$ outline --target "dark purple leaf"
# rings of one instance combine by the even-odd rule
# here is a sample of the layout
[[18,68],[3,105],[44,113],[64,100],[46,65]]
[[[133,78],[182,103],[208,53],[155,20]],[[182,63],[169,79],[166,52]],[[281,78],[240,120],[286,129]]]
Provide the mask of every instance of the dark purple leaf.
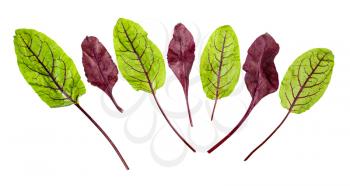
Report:
[[274,60],[279,51],[279,46],[272,37],[267,33],[258,37],[249,48],[247,57],[245,62],[243,66],[243,70],[246,71],[245,80],[246,85],[251,95],[252,99],[250,104],[246,112],[242,118],[236,126],[220,141],[210,149],[207,151],[210,153],[220,146],[223,143],[233,134],[237,131],[249,115],[255,106],[262,98],[271,93],[275,92],[278,88],[279,83],[278,78],[278,74],[275,67]]
[[279,46],[271,36],[267,33],[257,38],[251,46],[248,51],[248,55],[245,62],[243,66],[243,70],[246,71],[245,78],[245,82],[248,89],[252,97],[254,106],[265,96],[276,91],[279,85],[278,74],[275,67],[274,60],[279,51]]
[[188,101],[189,75],[192,67],[195,56],[194,52],[195,50],[195,45],[193,37],[190,31],[182,24],[180,23],[175,26],[172,40],[170,42],[168,51],[167,56],[169,66],[172,70],[182,85],[185,96],[188,113],[191,126],[192,126],[192,121],[191,114]]
[[84,39],[81,45],[83,53],[82,59],[86,77],[91,84],[98,87],[106,93],[110,98],[116,107],[121,113],[123,110],[116,102],[113,96],[112,91],[113,88],[118,79],[118,70],[116,65],[113,61],[110,55],[104,46],[99,41],[96,37],[89,36]]

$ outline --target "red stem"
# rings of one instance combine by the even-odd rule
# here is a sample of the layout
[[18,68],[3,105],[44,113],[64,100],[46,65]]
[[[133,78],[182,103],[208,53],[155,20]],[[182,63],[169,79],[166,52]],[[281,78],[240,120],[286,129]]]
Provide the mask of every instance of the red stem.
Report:
[[214,105],[211,116],[211,122],[213,120],[216,107],[218,99],[217,97],[215,100],[215,101]]
[[119,157],[123,164],[126,169],[129,170],[129,168],[126,162],[116,146],[110,138],[106,133],[88,113],[77,103],[74,105],[90,120],[94,125],[103,135],[108,141],[115,151]]
[[188,95],[185,95],[187,110],[190,123],[190,126],[193,127],[193,124],[191,114],[190,107],[189,106]]
[[242,118],[236,126],[221,140],[206,152],[210,153],[212,152],[216,149],[221,145],[236,132],[239,128],[244,122],[254,107],[253,102],[253,100],[252,100],[246,112]]
[[219,63],[219,67],[217,75],[217,80],[216,91],[214,107],[213,108],[211,118],[211,122],[213,119],[215,110],[219,95],[220,83],[221,77],[221,73],[223,64],[224,56],[224,51],[226,39],[226,34],[225,34],[221,50],[221,54]]
[[119,106],[115,100],[113,95],[112,95],[110,96],[109,96],[113,103],[120,113],[123,113],[123,109]]
[[268,137],[261,143],[252,151],[250,153],[244,160],[245,161],[247,161],[255,152],[269,140],[277,131],[282,125],[285,121],[291,112],[291,111],[290,109],[284,118],[281,122]]
[[159,103],[154,91],[152,91],[152,94],[157,105],[162,114],[167,122],[171,128],[176,134],[187,146],[188,147],[194,152],[196,152],[196,150],[181,136],[172,124],[166,115]]

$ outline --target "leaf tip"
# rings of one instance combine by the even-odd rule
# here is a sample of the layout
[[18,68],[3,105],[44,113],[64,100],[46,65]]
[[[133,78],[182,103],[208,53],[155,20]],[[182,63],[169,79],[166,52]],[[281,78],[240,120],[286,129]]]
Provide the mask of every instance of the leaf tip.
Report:
[[122,18],[120,18],[117,20],[117,24],[119,23],[130,22],[134,22],[129,19],[125,18],[120,17]]
[[334,56],[333,52],[331,52],[333,51],[327,48],[316,48],[314,49],[310,49],[312,50],[316,50],[321,51],[325,53],[329,53],[329,54]]
[[217,30],[233,30],[233,28],[229,25],[224,25],[220,26]]
[[88,45],[90,43],[99,43],[99,41],[97,37],[93,36],[86,36],[83,41],[81,45],[81,46],[84,50],[84,46]]
[[21,28],[19,28],[15,30],[16,35],[17,34],[27,30],[29,29]]
[[175,25],[175,29],[180,28],[182,28],[186,26],[182,23],[178,23]]
[[23,33],[29,32],[30,31],[34,31],[32,29],[20,28],[19,28],[15,30],[15,34],[14,37],[15,37]]

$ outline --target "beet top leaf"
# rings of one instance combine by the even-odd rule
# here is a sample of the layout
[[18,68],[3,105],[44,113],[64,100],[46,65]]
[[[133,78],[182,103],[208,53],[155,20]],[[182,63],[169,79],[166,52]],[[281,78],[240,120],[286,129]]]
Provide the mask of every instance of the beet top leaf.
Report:
[[282,81],[279,96],[280,97],[282,106],[288,110],[286,115],[281,122],[268,137],[253,150],[245,159],[245,161],[249,159],[257,150],[267,142],[282,125],[289,115],[291,113],[295,113],[299,114],[304,112],[311,108],[322,96],[326,90],[330,82],[333,68],[334,64],[334,56],[331,50],[324,48],[316,48],[308,51],[304,53],[295,60],[289,68]]
[[192,121],[188,98],[189,80],[189,76],[194,60],[195,56],[194,51],[195,53],[195,45],[193,37],[190,31],[182,24],[180,23],[175,26],[172,40],[170,42],[168,51],[167,56],[169,66],[172,70],[182,85],[185,96],[190,125],[193,126]]
[[239,79],[240,73],[240,54],[237,36],[231,26],[227,25],[218,28],[213,32],[208,41],[204,49],[201,57],[200,68],[200,75],[203,89],[207,97],[215,101],[211,116],[211,120],[213,120],[214,114],[218,99],[229,96],[234,89]]
[[245,114],[236,126],[220,141],[207,152],[210,153],[220,146],[223,143],[233,134],[237,131],[249,115],[258,102],[265,96],[274,92],[278,89],[279,82],[278,79],[278,74],[275,67],[274,60],[279,51],[279,45],[275,41],[272,36],[266,33],[258,37],[249,48],[247,57],[245,62],[243,66],[243,70],[246,71],[245,78],[245,82],[248,89],[251,95],[252,99],[250,104]]
[[119,68],[122,75],[135,90],[140,90],[151,93],[158,107],[168,124],[180,139],[195,153],[194,149],[177,131],[168,118],[160,105],[156,96],[156,90],[163,86],[166,74],[163,56],[158,48],[147,36],[147,32],[138,24],[128,19],[120,18],[117,22],[114,28],[114,46]]
[[105,92],[109,96],[113,103],[120,112],[123,112],[123,110],[116,102],[113,96],[112,91],[114,86],[118,79],[118,70],[116,65],[113,61],[110,55],[104,46],[99,41],[96,37],[90,36],[85,38],[81,45],[83,55],[82,56],[82,60],[86,76],[88,80],[92,85],[96,86]]
[[72,60],[54,41],[44,34],[35,30],[29,29],[17,29],[14,38],[14,43],[17,61],[20,71],[29,85],[30,85],[38,95],[48,106],[52,108],[68,106],[74,104],[93,124],[105,137],[118,155],[127,170],[129,169],[124,159],[115,145],[109,137],[96,121],[81,107],[77,99],[85,93],[85,87],[75,66]]
[[251,95],[253,101],[253,105],[255,105],[265,96],[274,92],[278,89],[279,83],[278,74],[274,62],[274,57],[278,54],[279,50],[279,45],[275,41],[272,36],[267,33],[255,39],[256,40],[249,49],[247,58],[245,63],[243,66],[243,70],[246,71],[245,77],[245,81],[247,88]]

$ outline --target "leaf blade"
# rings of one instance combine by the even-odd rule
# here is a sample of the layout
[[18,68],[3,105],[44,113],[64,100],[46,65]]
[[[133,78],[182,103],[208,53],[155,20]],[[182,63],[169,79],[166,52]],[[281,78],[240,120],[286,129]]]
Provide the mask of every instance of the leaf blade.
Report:
[[229,96],[233,91],[239,79],[240,73],[240,55],[238,41],[237,37],[231,26],[225,25],[218,28],[213,32],[208,41],[205,47],[200,60],[200,75],[203,89],[207,97],[215,101],[211,116],[211,120],[213,120],[214,114],[218,99]]
[[14,43],[18,66],[23,76],[27,82],[44,102],[50,107],[54,108],[59,107],[67,106],[78,103],[78,98],[86,92],[85,87],[75,66],[72,60],[54,41],[44,34],[32,29],[17,29],[14,38]]
[[193,37],[190,31],[182,24],[180,23],[175,26],[174,30],[173,37],[169,44],[167,56],[169,66],[181,84],[185,95],[186,102],[190,123],[192,127],[192,119],[189,104],[188,98],[189,80],[189,76],[195,57],[195,45]]
[[92,36],[87,36],[83,41],[81,45],[83,55],[82,56],[82,60],[86,77],[87,77],[89,83],[90,83],[94,86],[96,86],[106,93],[110,98],[116,107],[121,113],[123,110],[116,102],[112,94],[113,88],[118,79],[118,70],[116,65],[113,61],[110,55],[107,50],[101,42],[96,37]]
[[248,50],[248,54],[245,62],[243,66],[243,70],[246,71],[245,77],[245,81],[247,88],[251,94],[253,105],[256,105],[261,99],[267,95],[277,91],[279,85],[278,74],[274,62],[274,57],[278,54],[279,50],[279,46],[276,42],[272,36],[267,33],[258,37],[252,44]]
[[[238,81],[240,73],[240,66],[239,47],[237,37],[233,30],[230,26],[226,25],[216,29],[210,37],[204,50],[201,57],[200,70],[201,79],[203,88],[208,98],[213,99],[229,96],[232,92],[235,86]],[[224,87],[219,88],[218,96],[216,93],[217,89],[213,83],[217,83],[219,78],[222,84],[229,83]],[[224,54],[227,56],[222,56],[225,50],[232,53]],[[221,67],[222,74],[219,73],[219,68]],[[224,59],[217,59],[221,56]],[[221,75],[225,76],[223,77],[217,78]],[[212,91],[214,88],[215,92]],[[232,82],[229,80],[232,79]]]
[[122,75],[135,90],[141,90],[150,93],[162,87],[165,81],[165,66],[163,57],[159,49],[152,41],[148,39],[147,35],[148,35],[140,25],[128,19],[120,18],[114,28],[114,44],[115,52],[117,56],[117,60],[120,71]]
[[334,64],[334,56],[331,50],[324,48],[314,48],[304,53],[297,58],[292,64],[289,68],[282,81],[279,95],[281,100],[281,105],[285,108],[289,110],[293,113],[299,114],[304,112],[311,108],[322,96],[326,90],[330,82]]

